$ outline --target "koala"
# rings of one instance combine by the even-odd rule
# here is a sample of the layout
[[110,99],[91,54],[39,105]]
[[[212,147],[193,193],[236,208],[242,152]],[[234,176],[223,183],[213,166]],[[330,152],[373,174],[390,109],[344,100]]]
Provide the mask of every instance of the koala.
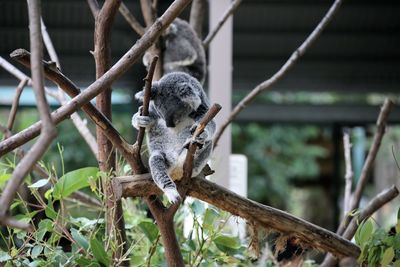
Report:
[[[198,124],[210,107],[209,101],[199,81],[187,74],[182,72],[172,72],[164,76],[158,81],[152,84],[148,116],[141,116],[141,106],[137,113],[133,115],[132,124],[137,130],[140,127],[145,127],[149,152],[149,167],[154,181],[157,185],[164,193],[170,202],[174,203],[180,200],[180,196],[175,185],[174,180],[178,180],[182,177],[183,171],[183,166],[186,156],[187,151],[186,147],[189,142]],[[193,172],[193,176],[198,175],[205,166],[212,151],[213,143],[212,142],[216,127],[215,121],[211,120],[207,125],[204,131],[195,141],[201,145],[194,155]],[[134,97],[143,103],[144,92],[140,91]]]
[[[162,41],[161,42],[163,58],[163,70],[164,74],[175,72],[184,72],[194,77],[203,85],[206,74],[206,60],[205,51],[201,41],[190,25],[184,20],[176,18],[161,36]],[[149,65],[150,54],[146,52],[145,56],[143,58],[143,63],[147,68]]]

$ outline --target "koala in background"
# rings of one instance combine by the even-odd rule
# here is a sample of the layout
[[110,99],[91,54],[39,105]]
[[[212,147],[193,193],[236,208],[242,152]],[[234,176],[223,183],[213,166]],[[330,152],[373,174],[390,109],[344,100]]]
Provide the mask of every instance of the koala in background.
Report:
[[[149,111],[149,116],[141,116],[140,111],[133,115],[132,124],[137,130],[140,127],[145,127],[147,136],[147,144],[149,151],[149,167],[153,178],[158,187],[163,191],[170,202],[174,203],[180,200],[180,196],[173,181],[181,178],[183,173],[183,166],[186,156],[187,150],[185,147],[190,141],[193,134],[198,124],[210,107],[210,104],[200,83],[188,74],[181,72],[174,72],[165,75],[157,82],[152,83]],[[203,145],[197,150],[194,156],[193,172],[193,176],[198,175],[205,165],[212,151],[212,141],[216,126],[215,121],[210,121],[203,132],[195,141]],[[144,91],[140,91],[134,96],[141,102],[143,102]]]
[[[163,72],[165,74],[173,72],[184,72],[194,77],[203,85],[206,75],[206,62],[205,51],[201,41],[190,25],[184,20],[176,18],[162,35]],[[146,67],[148,67],[150,62],[150,54],[146,52],[145,56],[143,58],[143,62]]]

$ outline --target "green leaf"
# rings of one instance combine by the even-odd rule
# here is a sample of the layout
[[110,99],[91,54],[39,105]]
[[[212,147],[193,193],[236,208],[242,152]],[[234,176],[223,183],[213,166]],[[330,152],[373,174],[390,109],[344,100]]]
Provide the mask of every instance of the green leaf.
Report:
[[359,246],[363,246],[371,237],[373,233],[374,228],[373,224],[371,220],[367,220],[360,224],[360,225],[357,230],[355,237],[356,242]]
[[394,257],[394,251],[393,247],[388,247],[383,254],[381,263],[381,267],[387,267],[392,261]]
[[231,254],[233,253],[241,247],[240,243],[239,243],[238,239],[230,236],[222,235],[218,235],[213,241],[217,247],[219,249],[223,252],[226,253]]
[[47,217],[53,220],[55,220],[58,214],[54,209],[52,199],[49,199],[48,202],[48,204],[45,209],[45,213]]
[[34,259],[38,257],[42,252],[43,251],[43,247],[39,245],[36,245],[32,248],[31,253],[32,258],[34,258]]
[[0,177],[0,186],[1,186],[11,178],[11,174],[5,173],[7,174],[1,174]]
[[108,256],[105,250],[102,243],[94,237],[90,240],[90,245],[91,251],[92,251],[94,256],[97,260],[99,262],[105,265],[105,266],[109,266],[110,265],[110,261]]
[[148,239],[152,242],[157,238],[159,230],[158,229],[155,225],[154,223],[145,221],[143,221],[138,224],[139,227]]
[[86,250],[88,249],[89,245],[88,241],[87,241],[86,237],[79,233],[79,231],[73,228],[71,230],[71,234],[74,239],[78,244],[78,245],[82,247]]
[[49,179],[41,179],[39,180],[33,184],[27,187],[32,188],[39,188],[45,186],[49,181]]
[[82,257],[79,258],[74,261],[78,264],[80,265],[78,266],[93,267],[100,267],[100,266],[97,262],[93,262],[93,260],[91,260],[87,259],[82,256]]
[[202,227],[210,231],[211,231],[215,228],[213,226],[215,221],[218,217],[219,216],[219,212],[216,210],[212,208],[207,208],[204,215]]
[[6,262],[11,259],[13,258],[7,253],[1,250],[0,251],[0,262]]
[[68,196],[72,193],[82,188],[89,186],[89,177],[94,177],[90,179],[97,179],[97,175],[98,169],[97,167],[87,167],[72,171],[62,176],[57,182],[54,188],[53,194],[55,199],[59,199],[64,198]]

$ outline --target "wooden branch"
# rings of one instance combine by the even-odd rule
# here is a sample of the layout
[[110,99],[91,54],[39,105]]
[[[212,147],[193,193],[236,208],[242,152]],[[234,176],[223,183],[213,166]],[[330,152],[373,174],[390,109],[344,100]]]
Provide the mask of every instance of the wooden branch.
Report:
[[217,24],[214,29],[212,29],[204,40],[203,42],[203,46],[206,48],[207,48],[213,39],[222,27],[226,21],[235,11],[242,1],[243,0],[234,0],[229,7],[225,12],[218,23]]
[[[89,102],[82,107],[83,110],[88,116],[95,124],[100,126],[106,132],[107,136],[113,143],[116,147],[120,149],[121,154],[128,160],[131,160],[132,156],[132,149],[130,145],[122,138],[118,132],[113,126],[110,121]],[[81,91],[76,85],[65,76],[61,72],[59,69],[55,68],[53,64],[43,61],[44,70],[45,72],[46,78],[50,80],[56,84],[72,98],[79,95]],[[23,65],[29,68],[31,67],[30,60],[30,53],[23,49],[16,49],[11,55],[12,58],[16,60]]]
[[[284,212],[258,203],[238,195],[226,189],[199,176],[191,178],[188,195],[206,202],[231,213],[236,216],[239,216],[249,221],[255,222],[264,227],[290,235],[298,238],[311,247],[332,253],[340,258],[349,256],[358,258],[360,251],[357,246],[341,237],[336,234]],[[118,177],[114,178],[116,187],[113,187],[124,197],[144,197],[151,195],[162,194],[161,190],[155,185],[151,178],[150,174],[143,175]]]
[[[377,130],[374,136],[373,141],[359,178],[357,183],[356,188],[353,194],[352,202],[350,207],[350,211],[354,210],[358,208],[362,193],[367,183],[369,174],[377,154],[384,134],[386,130],[386,125],[388,117],[393,106],[393,101],[386,99],[382,107],[376,124],[377,126]],[[345,231],[350,221],[350,219],[347,215],[341,223],[337,231],[337,233],[341,235]]]
[[[9,132],[12,132],[12,129],[15,121],[16,115],[18,108],[19,104],[19,100],[22,93],[29,80],[28,79],[24,79],[22,80],[21,80],[16,90],[12,104],[11,109],[8,120],[7,124],[7,128]],[[5,135],[6,139],[7,138],[10,136]]]
[[149,27],[155,22],[156,18],[156,12],[153,8],[151,1],[152,0],[140,0],[140,2],[143,18],[147,27]]
[[338,10],[343,0],[335,0],[335,1],[323,18],[312,32],[300,46],[294,51],[290,57],[285,63],[272,77],[256,86],[253,90],[236,105],[232,111],[229,117],[220,127],[216,135],[214,143],[214,147],[216,147],[220,138],[224,131],[227,127],[244,108],[260,93],[269,89],[277,82],[288,73],[288,72],[295,64],[298,60],[309,48],[320,35],[332,19]]
[[190,24],[192,28],[196,33],[200,40],[201,38],[202,40],[202,31],[207,5],[207,1],[205,0],[193,0],[192,3],[190,14]]
[[[357,216],[353,217],[350,223],[347,228],[343,234],[343,237],[347,239],[347,240],[351,240],[356,232],[358,227],[359,223],[367,219],[374,213],[387,203],[389,202],[399,195],[398,189],[393,185],[393,186],[383,191],[372,199],[361,211]],[[323,262],[319,267],[331,267],[336,266],[338,260],[332,255],[328,254],[325,258]]]
[[92,14],[95,19],[100,11],[100,8],[97,0],[87,0],[87,2],[91,11]]
[[119,11],[134,31],[140,36],[144,35],[145,29],[137,20],[129,10],[128,7],[123,3],[125,2],[121,2],[119,9]]
[[43,41],[45,45],[47,51],[52,61],[55,62],[56,66],[61,70],[61,65],[57,54],[50,36],[47,31],[47,29],[42,18],[41,19],[41,32],[43,37]]
[[[147,75],[144,80],[145,81],[144,92],[143,105],[141,113],[142,116],[148,116],[149,114],[149,106],[151,95],[151,90],[153,77],[158,59],[158,56],[156,56],[152,59]],[[142,145],[145,133],[145,129],[144,127],[140,127],[137,137],[137,158],[140,159],[141,157],[140,152]]]
[[351,211],[350,208],[350,204],[352,188],[353,172],[352,168],[351,153],[351,146],[349,129],[345,129],[343,135],[344,156],[345,160],[345,183],[343,207],[344,216],[345,216]]
[[[67,103],[52,113],[52,119],[56,124],[66,119],[69,115],[89,102],[94,97],[103,90],[109,86],[124,73],[128,70],[131,65],[139,59],[141,55],[145,52],[158,37],[161,33],[182,11],[191,0],[175,0],[169,8],[165,12],[146,32],[116,64],[99,79],[92,83],[88,88],[72,99]],[[0,143],[0,156],[1,156],[32,139],[38,135],[41,127],[41,122],[39,121],[15,135]],[[133,148],[125,147],[126,152],[131,150]],[[128,156],[126,160],[130,160]],[[129,163],[135,163],[133,161]]]
[[43,122],[41,129],[40,137],[27,154],[17,165],[0,198],[0,221],[7,224],[6,213],[12,201],[19,186],[34,164],[39,160],[53,140],[57,135],[55,127],[50,116],[50,110],[45,97],[42,59],[43,55],[42,40],[40,26],[40,13],[41,11],[40,0],[29,0],[28,3],[30,36],[30,44],[32,51],[31,59],[32,63],[32,67],[33,87],[35,92],[35,96],[40,116]]

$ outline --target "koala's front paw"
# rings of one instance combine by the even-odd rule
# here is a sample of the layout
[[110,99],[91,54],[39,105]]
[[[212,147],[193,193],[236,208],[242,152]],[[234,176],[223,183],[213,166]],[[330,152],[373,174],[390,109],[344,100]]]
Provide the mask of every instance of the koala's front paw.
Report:
[[138,114],[140,113],[136,113],[132,118],[132,125],[137,129],[139,129],[141,127],[147,128],[148,127],[153,123],[153,119],[151,117],[147,116],[142,116]]

